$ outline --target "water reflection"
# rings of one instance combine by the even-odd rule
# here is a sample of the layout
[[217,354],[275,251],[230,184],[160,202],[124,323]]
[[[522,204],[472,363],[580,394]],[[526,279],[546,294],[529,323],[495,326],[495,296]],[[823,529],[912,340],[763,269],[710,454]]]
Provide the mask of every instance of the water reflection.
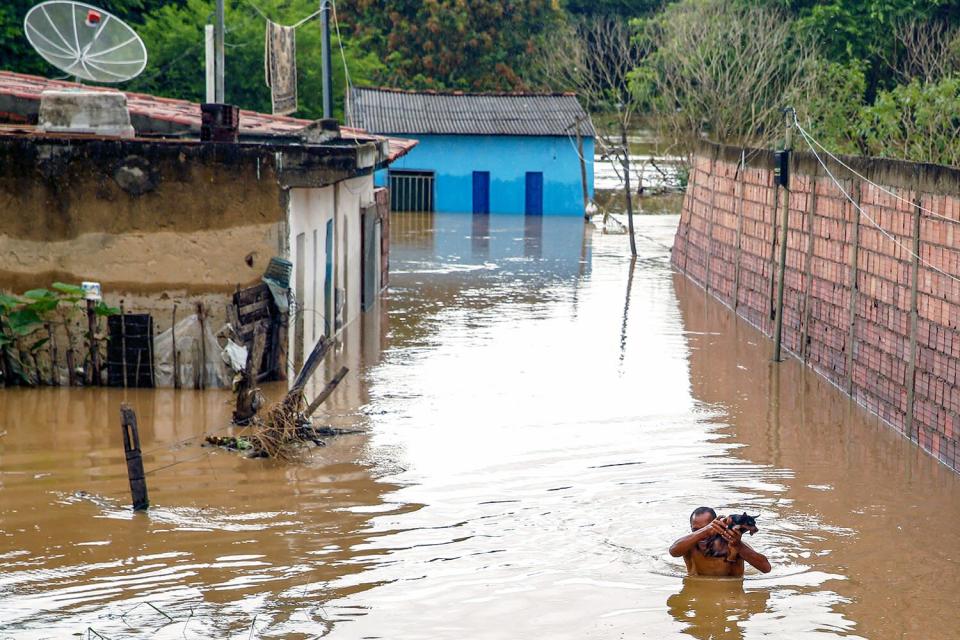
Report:
[[709,579],[689,577],[683,579],[681,591],[667,597],[667,605],[670,615],[683,626],[683,632],[701,640],[739,640],[744,638],[744,625],[753,615],[766,611],[770,595],[766,589],[745,590],[743,579]]

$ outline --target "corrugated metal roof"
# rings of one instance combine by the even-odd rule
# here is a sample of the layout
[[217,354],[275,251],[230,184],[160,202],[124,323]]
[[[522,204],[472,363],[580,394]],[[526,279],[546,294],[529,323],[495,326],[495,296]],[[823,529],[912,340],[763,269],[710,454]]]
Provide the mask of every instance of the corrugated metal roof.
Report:
[[583,136],[594,137],[595,133],[592,123],[573,94],[485,94],[414,92],[377,88],[354,88],[351,95],[350,111],[356,126],[372,133],[387,134],[462,134],[485,135],[552,136],[574,135],[577,118],[581,118],[580,131]]
[[[178,124],[198,132],[201,125],[200,104],[187,101],[125,91],[130,116],[140,116],[148,119]],[[76,88],[82,86],[76,83],[55,80],[7,71],[0,71],[0,95],[8,95],[39,102],[43,90],[57,88]],[[295,133],[312,122],[304,119],[267,114],[246,110],[240,110],[240,132],[267,135],[281,135]],[[416,145],[416,141],[390,137],[390,147],[389,162],[395,160],[408,152]],[[377,135],[369,136],[368,132],[341,126],[341,137],[361,141],[375,139]],[[110,87],[83,85],[86,90],[115,91]]]

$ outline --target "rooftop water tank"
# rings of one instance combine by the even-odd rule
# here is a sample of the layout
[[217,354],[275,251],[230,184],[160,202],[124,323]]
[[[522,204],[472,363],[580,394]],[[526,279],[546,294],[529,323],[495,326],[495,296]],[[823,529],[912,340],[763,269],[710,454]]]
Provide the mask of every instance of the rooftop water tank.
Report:
[[131,124],[125,93],[117,91],[89,90],[90,89],[50,89],[42,92],[38,121],[38,129],[48,132],[86,133],[105,136],[122,137],[134,137],[135,131]]

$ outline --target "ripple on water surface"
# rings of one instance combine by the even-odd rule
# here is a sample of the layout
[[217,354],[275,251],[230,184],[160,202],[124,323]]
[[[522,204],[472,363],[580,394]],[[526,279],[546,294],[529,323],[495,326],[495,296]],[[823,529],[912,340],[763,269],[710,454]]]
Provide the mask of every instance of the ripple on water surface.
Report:
[[[625,236],[604,236],[575,219],[394,214],[392,223],[391,291],[380,307],[349,327],[328,373],[345,364],[352,372],[324,408],[323,421],[362,432],[332,440],[295,463],[254,460],[199,446],[193,437],[227,424],[229,393],[79,389],[5,390],[0,414],[0,591],[0,637],[213,637],[565,638],[672,637],[680,633],[699,638],[948,638],[960,573],[941,569],[955,565],[960,533],[942,524],[960,521],[959,480],[850,405],[837,391],[791,361],[772,367],[766,340],[669,269],[669,254],[677,217],[638,217],[638,259],[630,265]],[[748,542],[769,556],[774,570],[765,576],[749,569],[745,580],[685,579],[683,564],[665,551],[685,530],[690,510],[700,505],[759,514],[760,532]],[[115,423],[121,399],[139,411],[153,508],[146,514],[131,514]],[[915,551],[903,554],[905,534]]]

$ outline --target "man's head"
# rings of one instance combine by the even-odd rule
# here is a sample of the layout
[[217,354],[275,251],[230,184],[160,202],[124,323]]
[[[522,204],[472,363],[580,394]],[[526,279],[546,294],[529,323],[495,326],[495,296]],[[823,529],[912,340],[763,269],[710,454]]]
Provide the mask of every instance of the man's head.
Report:
[[690,523],[692,531],[696,531],[710,524],[717,516],[715,510],[709,507],[701,506],[694,510],[691,514],[690,519]]

